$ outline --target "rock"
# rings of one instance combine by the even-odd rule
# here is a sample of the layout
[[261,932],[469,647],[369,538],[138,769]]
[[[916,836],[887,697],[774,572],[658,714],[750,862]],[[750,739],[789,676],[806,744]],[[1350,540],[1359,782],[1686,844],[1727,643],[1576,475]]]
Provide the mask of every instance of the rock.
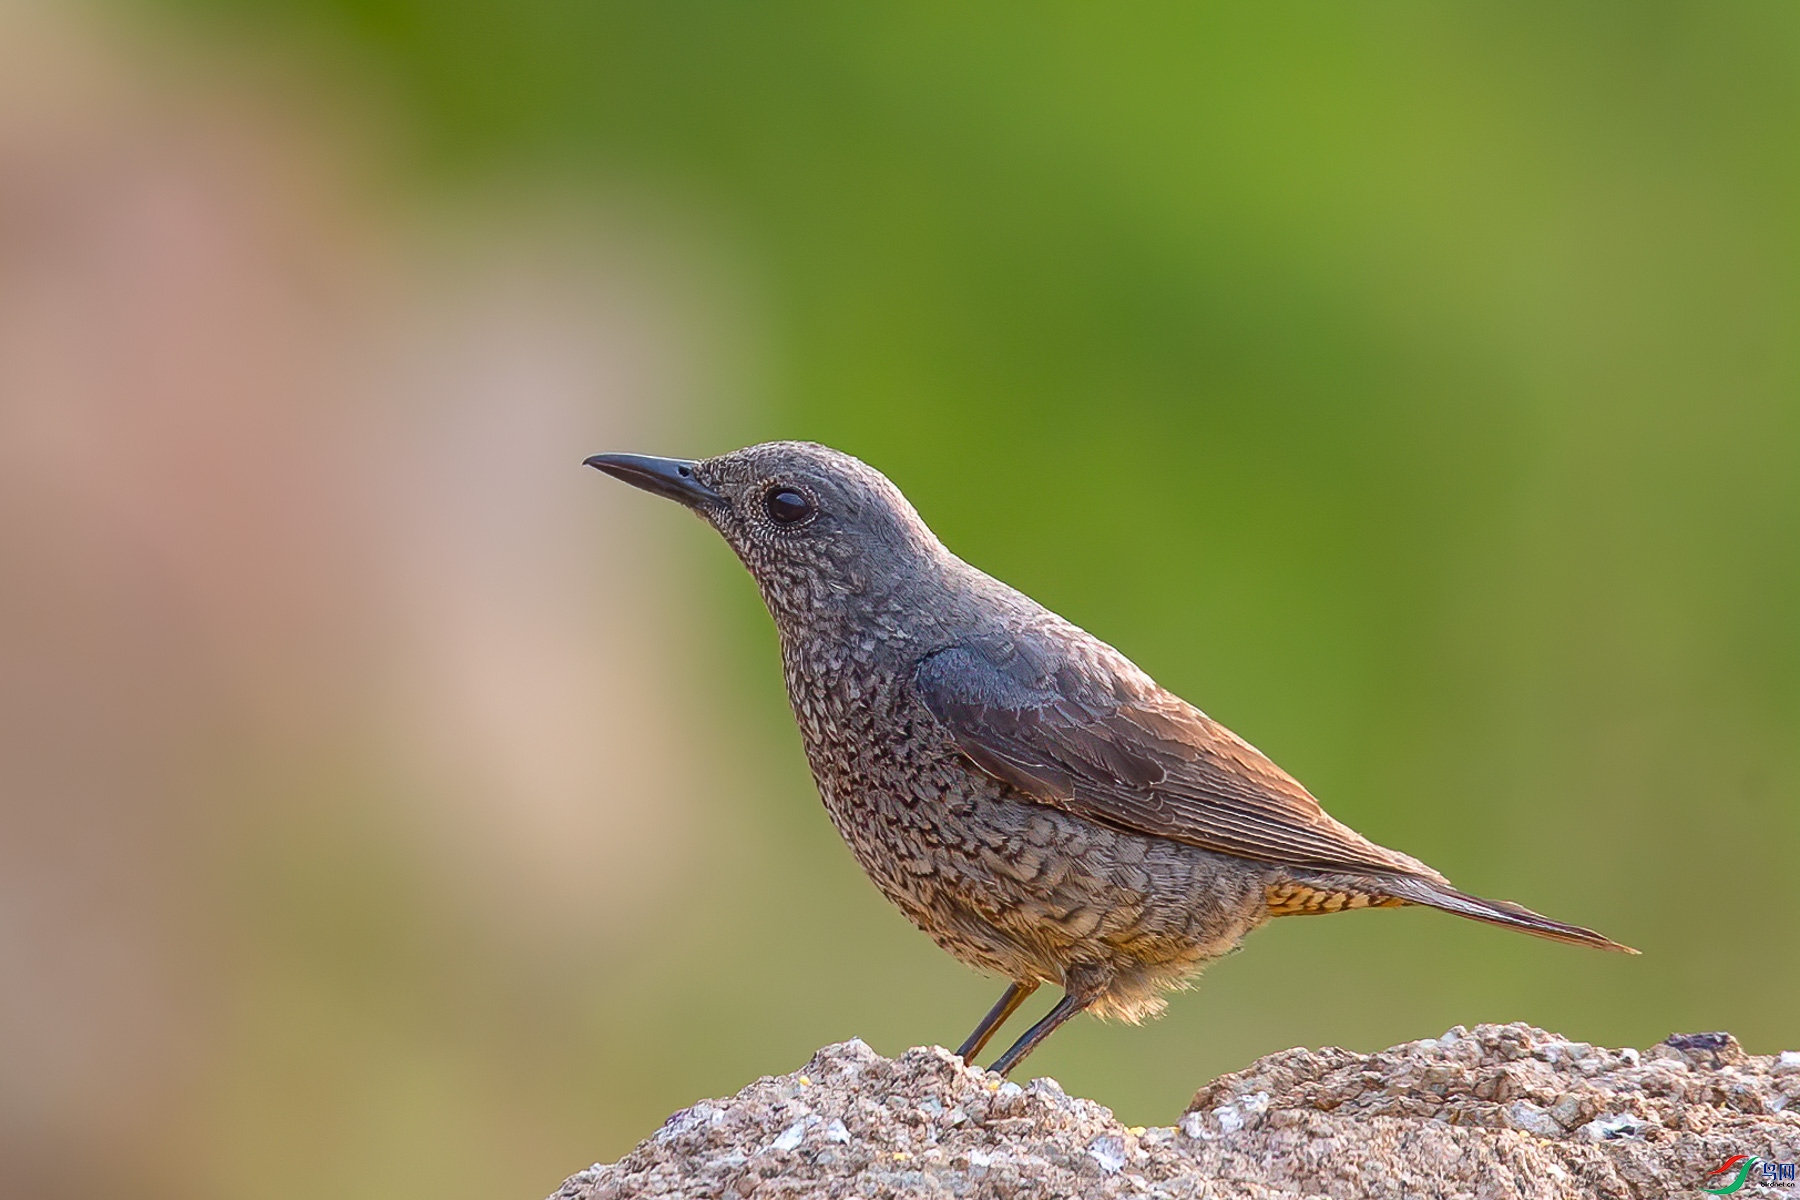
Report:
[[[1591,1197],[1643,1200],[1697,1192],[1708,1173],[1733,1154],[1792,1164],[1800,1153],[1800,1055],[1750,1056],[1726,1034],[1678,1035],[1644,1053],[1593,1047],[1521,1024],[1476,1026],[1366,1056],[1340,1049],[1282,1051],[1207,1084],[1172,1128],[1125,1128],[1105,1108],[1041,1079],[1024,1088],[963,1064],[942,1048],[914,1049],[890,1061],[857,1040],[826,1047],[795,1075],[762,1078],[728,1100],[703,1101],[683,1110],[617,1164],[592,1166],[567,1180],[552,1200],[669,1196],[737,1200],[808,1196],[901,1197],[1129,1196],[1253,1200],[1430,1196],[1510,1200]],[[1779,1194],[1752,1172],[1742,1200]]]

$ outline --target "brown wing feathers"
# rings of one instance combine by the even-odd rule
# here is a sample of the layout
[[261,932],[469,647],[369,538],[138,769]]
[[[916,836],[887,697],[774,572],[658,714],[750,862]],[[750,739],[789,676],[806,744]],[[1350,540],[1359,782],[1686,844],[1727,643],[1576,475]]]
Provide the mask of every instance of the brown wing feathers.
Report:
[[1103,705],[1017,684],[973,652],[955,648],[928,659],[916,676],[922,698],[974,764],[1034,799],[1104,823],[1263,861],[1331,870],[1402,872],[1440,878],[1421,863],[1372,843],[1330,817],[1300,785],[1254,749],[1192,707],[1167,693]]
[[957,647],[927,658],[914,674],[920,696],[972,763],[1028,797],[1100,823],[1277,865],[1362,877],[1339,885],[1296,882],[1271,887],[1270,908],[1277,915],[1338,911],[1347,908],[1421,904],[1564,942],[1629,951],[1594,931],[1552,920],[1517,905],[1468,896],[1419,860],[1373,843],[1331,817],[1300,784],[1248,744],[1176,696],[1115,674],[1100,687],[1064,668],[1053,681],[1023,683],[975,651]]

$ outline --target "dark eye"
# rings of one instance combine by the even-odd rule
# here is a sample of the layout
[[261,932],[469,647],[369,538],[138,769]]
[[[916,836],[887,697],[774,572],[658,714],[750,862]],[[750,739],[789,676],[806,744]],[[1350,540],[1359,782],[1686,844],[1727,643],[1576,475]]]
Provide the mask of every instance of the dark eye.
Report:
[[764,499],[765,508],[770,518],[778,524],[792,525],[810,516],[814,511],[811,502],[795,489],[776,487],[767,492]]

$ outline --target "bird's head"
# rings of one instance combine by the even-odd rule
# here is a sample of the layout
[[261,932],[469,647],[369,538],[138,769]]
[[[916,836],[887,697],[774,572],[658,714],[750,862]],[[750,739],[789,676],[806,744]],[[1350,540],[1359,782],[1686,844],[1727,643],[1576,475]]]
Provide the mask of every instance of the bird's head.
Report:
[[749,569],[778,619],[845,605],[857,597],[874,600],[916,581],[947,553],[901,492],[884,475],[848,454],[810,442],[774,442],[755,445],[701,461],[624,454],[600,454],[586,460],[586,465],[690,508],[718,530]]

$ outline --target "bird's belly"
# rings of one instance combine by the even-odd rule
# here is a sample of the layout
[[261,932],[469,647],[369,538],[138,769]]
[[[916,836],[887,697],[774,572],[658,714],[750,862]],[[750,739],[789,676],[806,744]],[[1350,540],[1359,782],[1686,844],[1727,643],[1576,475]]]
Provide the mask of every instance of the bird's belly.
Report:
[[[1178,982],[1209,960],[1233,949],[1245,934],[1266,918],[1266,867],[1174,842],[1115,830],[1025,799],[958,761],[908,764],[905,789],[880,786],[861,772],[816,772],[825,804],[842,836],[878,888],[939,945],[965,963],[1015,979],[1061,983],[1072,968],[1099,968],[1126,984],[1143,984],[1147,995]],[[1118,1015],[1135,1015],[1130,1004],[1121,1004]]]

